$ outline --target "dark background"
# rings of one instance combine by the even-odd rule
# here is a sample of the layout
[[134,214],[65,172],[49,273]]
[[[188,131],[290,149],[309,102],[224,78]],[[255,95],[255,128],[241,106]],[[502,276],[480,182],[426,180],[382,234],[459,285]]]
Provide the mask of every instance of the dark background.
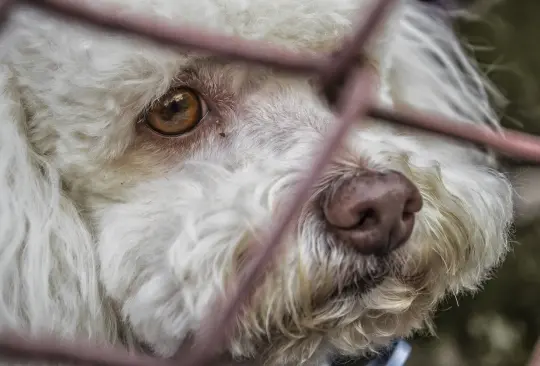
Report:
[[[413,343],[413,352],[407,366],[485,366],[525,366],[540,333],[540,225],[534,223],[516,230],[514,250],[492,280],[486,283],[483,290],[473,296],[450,299],[442,307],[436,318],[437,338],[418,337]],[[504,0],[493,6],[480,22],[463,21],[456,25],[465,40],[473,46],[471,50],[475,55],[484,71],[508,99],[508,104],[501,112],[504,126],[540,135],[540,0]]]

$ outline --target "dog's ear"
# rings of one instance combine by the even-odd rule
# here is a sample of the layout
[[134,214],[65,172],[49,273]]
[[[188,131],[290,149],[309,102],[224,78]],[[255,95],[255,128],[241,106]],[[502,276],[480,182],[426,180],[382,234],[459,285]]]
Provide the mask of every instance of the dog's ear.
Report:
[[[83,331],[80,325],[87,324],[87,330],[94,332],[102,330],[104,337],[106,330],[102,303],[99,289],[98,276],[91,236],[72,201],[63,194],[60,175],[48,158],[34,149],[28,137],[32,134],[16,83],[16,78],[7,65],[0,64],[0,177],[0,328],[18,330],[26,326],[32,331],[58,331],[62,336]],[[60,319],[56,318],[60,314],[66,314]]]
[[540,166],[520,164],[513,162],[503,162],[502,166],[510,181],[514,189],[514,221],[517,227],[529,225],[540,219]]

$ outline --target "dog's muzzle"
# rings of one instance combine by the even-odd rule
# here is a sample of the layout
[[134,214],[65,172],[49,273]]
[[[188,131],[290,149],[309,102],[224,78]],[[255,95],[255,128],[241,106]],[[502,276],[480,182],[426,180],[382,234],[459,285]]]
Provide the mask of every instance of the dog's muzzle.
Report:
[[363,255],[371,255],[384,256],[403,245],[409,238],[413,230],[415,219],[415,215],[422,207],[422,198],[416,186],[402,174],[394,171],[385,172],[367,171],[346,179],[341,180],[321,197],[321,208],[329,229],[343,243],[352,247]]

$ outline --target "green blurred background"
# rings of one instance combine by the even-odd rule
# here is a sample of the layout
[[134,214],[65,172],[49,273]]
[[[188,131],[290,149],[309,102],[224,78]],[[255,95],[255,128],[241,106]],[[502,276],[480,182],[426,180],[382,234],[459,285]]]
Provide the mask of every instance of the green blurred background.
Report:
[[[436,317],[437,338],[417,338],[414,342],[413,353],[407,366],[431,365],[436,366],[521,366],[526,365],[535,343],[540,335],[540,225],[534,224],[516,230],[514,249],[504,264],[496,273],[496,277],[487,283],[482,291],[472,296],[448,300]],[[472,50],[484,71],[498,87],[508,100],[508,104],[502,112],[504,126],[540,135],[540,0],[503,0],[492,7],[480,22],[464,21],[456,26],[466,40],[474,46]]]

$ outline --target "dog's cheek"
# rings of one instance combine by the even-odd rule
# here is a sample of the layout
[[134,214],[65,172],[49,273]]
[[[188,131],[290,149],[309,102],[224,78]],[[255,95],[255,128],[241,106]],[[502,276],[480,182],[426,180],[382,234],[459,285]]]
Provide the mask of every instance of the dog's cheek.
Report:
[[[205,198],[201,184],[174,176],[169,176],[140,185],[135,188],[126,190],[123,203],[104,202],[96,199],[92,204],[100,264],[100,278],[107,296],[115,302],[124,321],[128,323],[140,342],[147,344],[158,354],[164,356],[172,355],[188,332],[193,328],[198,317],[196,300],[204,300],[204,286],[199,288],[200,293],[196,293],[190,283],[189,272],[178,275],[170,265],[169,250],[174,246],[180,246],[187,257],[193,256],[192,242],[178,242],[178,237],[184,226],[184,221],[191,208],[201,206],[196,203]],[[218,177],[218,172],[214,172],[214,176]]]
[[166,259],[164,255],[167,249],[166,232],[153,230],[151,222],[141,210],[134,204],[108,208],[106,212],[96,213],[99,230],[98,252],[100,261],[101,279],[107,295],[116,303],[123,320],[128,322],[140,342],[147,344],[157,353],[166,356],[174,352],[189,326],[189,318],[186,314],[181,294],[178,290],[178,284],[165,265]]
[[269,221],[269,207],[273,201],[273,189],[279,190],[282,174],[264,176],[262,172],[246,170],[234,174],[218,165],[202,162],[189,164],[180,172],[172,173],[161,179],[156,179],[126,190],[123,203],[96,201],[91,205],[98,239],[98,253],[100,261],[101,279],[107,295],[116,303],[124,320],[128,322],[138,338],[162,356],[169,356],[191,330],[196,329],[208,310],[209,305],[228,290],[229,281],[235,277],[248,247],[259,242],[257,230]]
[[[442,165],[436,170],[412,170],[424,198],[424,208],[418,218],[417,226],[411,242],[412,246],[410,253],[411,262],[419,268],[427,270],[432,282],[444,283],[451,292],[474,289],[485,277],[491,269],[499,263],[508,250],[508,240],[507,235],[512,215],[512,197],[510,185],[501,175],[482,166]],[[408,268],[407,272],[414,272],[414,268]]]
[[467,194],[463,193],[463,205],[473,219],[469,223],[470,250],[466,259],[461,273],[452,289],[454,292],[459,288],[473,290],[490,275],[491,271],[500,265],[505,256],[510,249],[509,242],[510,226],[512,221],[513,207],[512,189],[508,181],[500,174],[492,171],[475,169],[471,172],[464,172],[464,176],[469,178],[467,183],[470,184]]

